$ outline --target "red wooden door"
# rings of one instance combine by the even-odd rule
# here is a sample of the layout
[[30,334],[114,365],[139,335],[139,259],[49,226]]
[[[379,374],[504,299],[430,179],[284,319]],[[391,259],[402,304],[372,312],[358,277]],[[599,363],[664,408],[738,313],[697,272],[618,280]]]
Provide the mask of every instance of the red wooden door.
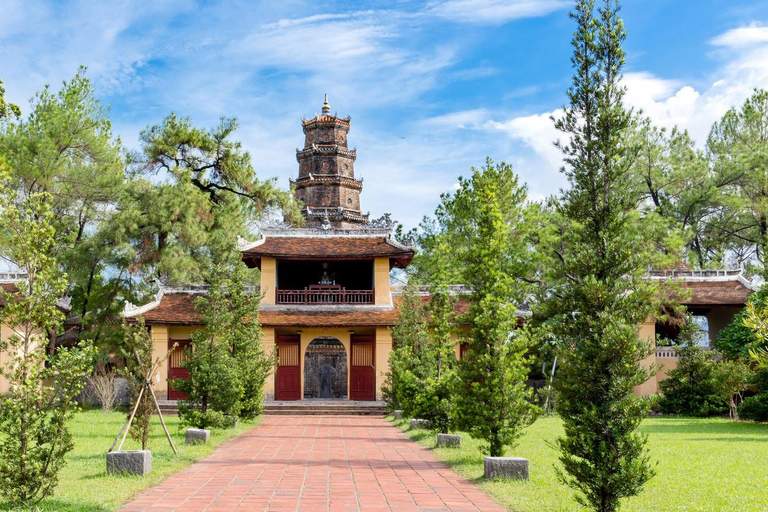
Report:
[[189,375],[186,369],[182,367],[184,356],[184,352],[190,344],[192,340],[169,340],[168,345],[169,351],[175,344],[176,346],[171,353],[168,359],[168,400],[179,400],[188,398],[188,394],[174,388],[172,384],[172,379],[188,379]]
[[357,335],[351,337],[350,390],[350,399],[362,401],[374,401],[376,392],[375,387],[375,373],[374,356],[375,338],[371,335]]
[[301,397],[301,382],[299,340],[299,335],[277,335],[276,340],[277,345],[278,363],[276,374],[275,400],[299,400]]

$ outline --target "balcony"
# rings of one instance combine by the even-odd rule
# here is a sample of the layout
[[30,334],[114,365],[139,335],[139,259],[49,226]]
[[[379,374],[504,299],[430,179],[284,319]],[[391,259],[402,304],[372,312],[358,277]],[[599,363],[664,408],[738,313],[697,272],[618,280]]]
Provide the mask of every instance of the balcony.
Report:
[[276,304],[285,305],[367,305],[374,304],[374,290],[349,290],[338,285],[311,285],[300,290],[276,289]]

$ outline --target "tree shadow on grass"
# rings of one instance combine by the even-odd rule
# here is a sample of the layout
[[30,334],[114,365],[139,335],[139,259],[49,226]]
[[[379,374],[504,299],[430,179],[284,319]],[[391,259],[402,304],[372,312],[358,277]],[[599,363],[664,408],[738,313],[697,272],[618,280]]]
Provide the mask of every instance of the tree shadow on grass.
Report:
[[[84,504],[80,502],[72,501],[67,501],[57,498],[47,498],[39,504],[31,509],[37,512],[110,512],[109,509],[100,505],[88,504]],[[19,512],[26,509],[16,508],[6,503],[0,504],[0,511]]]

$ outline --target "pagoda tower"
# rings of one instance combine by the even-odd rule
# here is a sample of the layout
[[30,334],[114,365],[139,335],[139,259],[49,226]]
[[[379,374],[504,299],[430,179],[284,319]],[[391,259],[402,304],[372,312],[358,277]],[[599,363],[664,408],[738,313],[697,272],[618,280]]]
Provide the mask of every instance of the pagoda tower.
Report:
[[304,149],[297,149],[297,160],[299,164],[299,172],[297,180],[291,180],[295,198],[302,201],[304,206],[302,212],[309,227],[331,227],[339,229],[349,229],[358,227],[368,222],[368,214],[362,214],[360,206],[360,193],[362,189],[362,179],[355,179],[354,164],[356,157],[356,149],[348,149],[347,139],[351,117],[343,118],[331,114],[327,94],[320,114],[311,119],[302,119],[302,125],[305,136]]

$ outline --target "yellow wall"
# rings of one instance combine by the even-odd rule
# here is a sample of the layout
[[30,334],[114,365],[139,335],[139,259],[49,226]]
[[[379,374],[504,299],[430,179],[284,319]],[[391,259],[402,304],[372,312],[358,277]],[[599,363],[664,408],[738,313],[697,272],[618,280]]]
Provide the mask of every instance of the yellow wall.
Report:
[[388,258],[376,258],[374,261],[374,277],[375,299],[375,305],[391,305],[392,303],[390,288],[390,283],[389,272],[390,270]]
[[[8,342],[11,336],[15,333],[21,337],[22,333],[15,330],[6,324],[2,324],[0,327],[0,339],[5,342]],[[4,370],[7,363],[11,360],[12,356],[7,352],[0,352],[0,364]],[[9,389],[9,382],[4,376],[0,375],[0,393],[6,393]]]
[[[275,332],[274,328],[262,328],[262,342],[266,355],[272,355],[275,353]],[[264,391],[267,399],[274,399],[274,371],[267,377]]]
[[[639,330],[639,335],[641,339],[645,341],[648,347],[651,348],[651,354],[641,361],[641,365],[646,368],[654,368],[656,364],[655,345],[655,318],[648,318],[641,326]],[[635,387],[634,392],[636,396],[646,396],[658,393],[657,378],[653,376],[641,385]]]
[[[152,356],[153,361],[164,360],[168,350],[168,326],[158,325],[151,325],[151,336],[154,343],[154,348]],[[165,361],[159,365],[158,370],[152,380],[155,393],[159,400],[167,399],[168,393],[168,363]]]
[[261,304],[271,305],[275,305],[275,291],[277,284],[277,266],[275,258],[262,258],[261,262],[260,285],[261,292],[263,296],[261,300]]
[[376,329],[375,350],[376,384],[376,400],[382,400],[381,388],[385,380],[387,372],[389,368],[389,358],[392,347],[392,340],[389,328],[385,327],[380,327]]

